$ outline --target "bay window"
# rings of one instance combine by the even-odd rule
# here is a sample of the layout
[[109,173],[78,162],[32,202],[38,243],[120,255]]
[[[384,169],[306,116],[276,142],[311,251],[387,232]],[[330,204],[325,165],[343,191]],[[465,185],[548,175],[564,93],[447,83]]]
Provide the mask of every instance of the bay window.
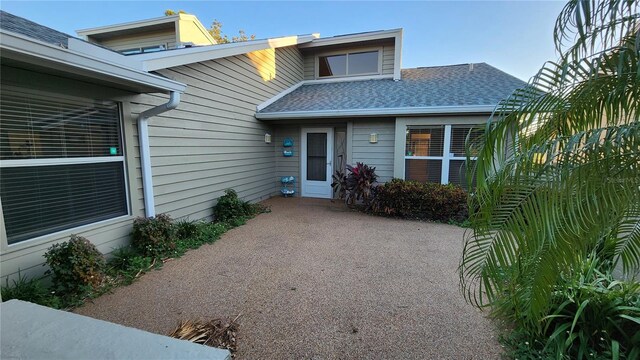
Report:
[[4,88],[0,98],[0,194],[7,240],[9,245],[40,236],[128,214],[127,190],[125,180],[125,161],[123,149],[120,109],[117,102],[83,98],[70,98],[22,89]]

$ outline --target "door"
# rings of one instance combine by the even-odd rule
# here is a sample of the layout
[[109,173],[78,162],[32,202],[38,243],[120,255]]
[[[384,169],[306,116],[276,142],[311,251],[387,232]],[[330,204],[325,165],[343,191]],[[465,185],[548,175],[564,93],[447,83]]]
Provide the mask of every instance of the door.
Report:
[[303,128],[301,136],[301,186],[302,196],[306,197],[325,198],[332,198],[332,193],[331,182],[333,168],[332,164],[333,156],[333,128]]

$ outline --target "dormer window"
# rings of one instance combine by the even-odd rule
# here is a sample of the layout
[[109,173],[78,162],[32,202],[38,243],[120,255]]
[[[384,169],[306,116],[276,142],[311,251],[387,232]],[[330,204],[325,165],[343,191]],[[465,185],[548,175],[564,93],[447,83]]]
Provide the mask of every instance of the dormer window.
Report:
[[120,53],[124,55],[131,55],[145,53],[149,53],[161,51],[165,50],[168,48],[165,44],[161,45],[133,48],[124,50],[120,50]]
[[379,49],[374,51],[358,51],[328,55],[318,56],[318,78],[365,75],[379,75],[381,70],[380,53]]

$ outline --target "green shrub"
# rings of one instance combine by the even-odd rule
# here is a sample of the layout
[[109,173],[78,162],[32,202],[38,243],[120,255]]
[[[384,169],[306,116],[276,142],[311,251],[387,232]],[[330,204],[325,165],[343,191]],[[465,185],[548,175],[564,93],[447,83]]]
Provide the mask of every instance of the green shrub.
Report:
[[134,220],[132,236],[132,246],[142,254],[146,256],[157,258],[161,258],[171,253],[176,248],[175,237],[175,228],[169,215],[167,214],[158,214],[158,216],[146,218],[140,217]]
[[198,237],[200,232],[199,222],[183,219],[175,222],[176,233],[177,239],[181,240],[188,239],[193,239]]
[[216,222],[239,223],[244,223],[243,221],[260,213],[266,211],[266,208],[260,204],[253,204],[239,199],[237,193],[232,189],[226,189],[224,195],[219,198],[213,209],[214,215],[214,219]]
[[93,244],[83,237],[71,234],[70,241],[52,245],[44,255],[47,264],[50,268],[47,273],[53,273],[53,282],[54,288],[62,294],[72,294],[83,296],[90,291],[98,288],[103,283],[105,272],[105,261],[104,257]]
[[12,281],[13,285],[9,285],[9,280],[7,277],[5,286],[0,289],[2,301],[6,301],[14,299],[26,301],[45,306],[56,308],[60,308],[60,300],[49,288],[44,285],[40,279],[28,279],[19,273],[18,275],[18,279]]
[[468,216],[467,207],[467,192],[460,187],[452,184],[444,185],[433,183],[424,183],[394,179],[382,185],[375,187],[373,192],[374,196],[371,211],[376,214],[411,219],[432,220],[446,222],[463,223]]
[[511,354],[519,359],[530,358],[552,358],[563,359],[600,358],[639,359],[640,355],[640,284],[636,282],[615,281],[610,270],[593,256],[585,261],[582,268],[572,274],[563,274],[552,295],[551,307],[542,321],[532,321],[520,315],[519,304],[520,298],[516,288],[513,293],[504,294],[498,302],[494,304],[494,314],[515,324],[515,329],[507,336],[503,336],[502,340]]

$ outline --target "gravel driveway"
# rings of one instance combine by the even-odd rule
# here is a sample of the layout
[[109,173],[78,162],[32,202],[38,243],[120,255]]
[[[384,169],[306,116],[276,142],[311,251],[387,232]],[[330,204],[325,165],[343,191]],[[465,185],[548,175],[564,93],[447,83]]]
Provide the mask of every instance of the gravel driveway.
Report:
[[239,320],[238,359],[279,359],[302,358],[327,359],[380,358],[407,359],[486,359],[499,357],[500,351],[493,324],[480,312],[464,302],[458,287],[457,265],[461,254],[463,229],[454,226],[374,217],[349,210],[327,200],[273,198],[265,202],[272,210],[227,233],[213,245],[206,245],[166,264],[162,270],[148,273],[135,283],[103,296],[76,310],[81,314],[161,334],[168,334],[181,319],[205,319],[242,314]]

